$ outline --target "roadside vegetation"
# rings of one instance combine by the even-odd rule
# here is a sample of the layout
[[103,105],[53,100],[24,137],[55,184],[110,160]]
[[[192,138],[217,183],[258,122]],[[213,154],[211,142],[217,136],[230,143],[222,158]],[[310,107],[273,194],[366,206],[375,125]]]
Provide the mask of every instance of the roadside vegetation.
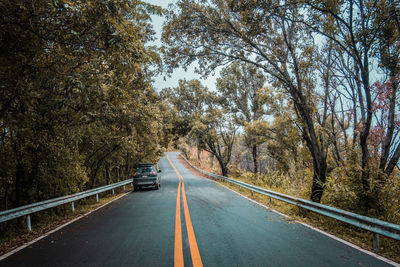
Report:
[[[167,147],[179,148],[191,159],[214,171],[274,190],[394,223],[400,224],[400,117],[399,101],[400,65],[400,9],[397,1],[390,0],[344,1],[278,1],[179,0],[167,10],[140,1],[57,0],[47,1],[1,1],[0,9],[0,211],[93,188],[131,178],[136,164],[143,161],[157,162]],[[213,91],[197,80],[183,78],[175,88],[153,88],[152,79],[161,73],[170,74],[177,68],[188,68],[192,63],[203,76],[220,73]],[[151,15],[165,16],[161,48],[150,45],[155,35],[151,23]],[[323,228],[335,228],[334,223],[318,218]],[[8,236],[2,230],[0,238]],[[62,209],[50,212],[63,213]]]
[[[161,61],[157,48],[148,44],[154,37],[150,15],[162,15],[162,8],[139,1],[104,1],[100,0],[86,1],[1,1],[0,6],[0,168],[0,210],[5,210],[31,203],[67,195],[131,178],[138,162],[157,162],[169,142],[169,108],[160,98],[150,81],[158,71]],[[0,225],[1,229],[0,238],[7,237],[14,224],[25,229],[18,219]],[[64,209],[51,209],[50,214],[59,215]],[[31,223],[41,220],[39,213]]]
[[[372,245],[373,237],[372,233],[328,217],[311,212],[304,213],[299,207],[274,199],[268,197],[251,191],[224,181],[216,181],[220,184],[231,189],[272,209],[281,212],[289,217],[281,217],[288,223],[293,223],[302,222],[322,230],[356,245],[366,250],[374,252]],[[255,179],[251,172],[245,173],[236,173],[229,174],[230,178],[265,188],[277,192],[306,199],[309,193],[309,187],[307,183],[294,184],[282,178],[279,179],[282,183],[278,185],[270,182],[271,179],[275,181],[276,177],[268,177],[264,174]],[[200,153],[200,162],[197,157],[198,153],[196,147],[182,146],[182,149],[192,164],[206,171],[217,174],[221,174],[217,162],[212,155],[204,151]],[[380,236],[380,244],[378,254],[390,259],[396,262],[400,262],[400,247],[398,241],[382,236]],[[323,204],[333,206],[332,203],[323,201]],[[204,176],[203,174],[192,169],[197,175]],[[182,163],[190,169],[192,168],[182,160]]]
[[220,71],[215,90],[209,90],[197,80],[181,80],[178,87],[165,89],[160,93],[176,111],[175,128],[183,139],[175,138],[177,144],[182,143],[198,149],[198,159],[202,150],[208,151],[217,162],[221,174],[247,177],[255,182],[275,187],[295,188],[296,195],[395,223],[400,223],[400,184],[398,162],[400,155],[399,87],[400,77],[400,15],[398,5],[391,1],[274,1],[270,2],[246,1],[182,1],[165,14],[167,18],[163,34],[165,61],[171,69],[197,62],[197,72],[207,75],[213,71]]
[[[397,1],[190,1],[181,0],[166,13],[167,19],[163,32],[164,58],[170,68],[195,64],[198,72],[206,76],[213,72],[219,72],[215,90],[208,89],[198,80],[182,80],[177,87],[163,89],[162,94],[175,110],[177,119],[174,126],[178,134],[174,143],[190,158],[222,174],[274,190],[394,223],[400,224],[400,174],[398,164],[400,153],[399,89],[400,75],[400,11]],[[335,223],[319,218],[324,228],[336,228]],[[398,252],[399,242],[387,241],[393,248],[392,255]],[[208,152],[206,158],[202,157],[202,151]]]
[[116,188],[114,196],[111,192],[104,192],[99,195],[99,202],[97,202],[94,196],[90,198],[82,199],[75,202],[75,210],[71,211],[71,203],[62,206],[58,206],[55,211],[51,209],[34,214],[31,215],[34,223],[32,226],[32,231],[28,231],[26,225],[23,221],[23,219],[19,219],[17,223],[3,223],[0,229],[3,233],[0,238],[0,255],[5,254],[33,240],[42,236],[48,232],[53,230],[62,225],[100,207],[133,190],[132,186],[127,186],[125,191]]

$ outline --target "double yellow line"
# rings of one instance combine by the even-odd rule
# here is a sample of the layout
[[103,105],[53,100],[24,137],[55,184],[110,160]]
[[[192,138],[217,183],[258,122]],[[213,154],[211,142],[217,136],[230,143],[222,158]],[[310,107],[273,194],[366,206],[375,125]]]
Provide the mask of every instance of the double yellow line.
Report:
[[203,266],[198,248],[197,243],[194,232],[192,223],[190,217],[189,210],[186,198],[183,178],[167,155],[168,160],[175,171],[179,179],[178,192],[177,191],[175,226],[174,266],[179,267],[184,266],[182,243],[181,217],[181,208],[180,204],[181,194],[181,188],[182,190],[182,195],[184,211],[185,220],[186,224],[192,263],[194,267],[201,267]]

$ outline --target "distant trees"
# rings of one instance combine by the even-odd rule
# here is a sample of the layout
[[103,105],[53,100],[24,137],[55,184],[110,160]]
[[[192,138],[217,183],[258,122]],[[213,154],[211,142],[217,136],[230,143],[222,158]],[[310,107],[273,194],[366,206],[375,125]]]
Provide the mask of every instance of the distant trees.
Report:
[[28,203],[79,191],[129,177],[135,164],[141,160],[154,161],[161,155],[164,135],[161,131],[169,127],[167,123],[162,125],[165,112],[158,108],[164,105],[150,84],[151,68],[161,60],[155,50],[144,45],[154,37],[150,22],[150,14],[161,14],[161,8],[138,1],[67,1],[1,1],[0,6],[1,13],[0,20],[0,123],[0,184],[1,210]]
[[[260,92],[263,87],[265,82],[265,78],[262,72],[252,65],[248,64],[242,64],[239,62],[233,62],[232,64],[222,70],[218,79],[216,87],[221,96],[222,101],[222,105],[226,108],[228,113],[231,113],[234,117],[235,123],[242,127],[246,126],[261,120],[266,113],[265,107],[261,97]],[[251,150],[253,161],[253,173],[259,173],[259,144],[258,139],[253,136],[246,130],[245,143]]]
[[206,112],[207,106],[214,97],[198,80],[179,80],[179,86],[172,88],[164,88],[161,94],[165,99],[168,99],[169,103],[173,105],[178,116],[175,117],[174,124],[174,132],[179,136],[184,136],[190,134],[193,139],[194,137],[198,150],[198,160],[200,157],[201,136],[194,135],[192,129],[202,115]]
[[[278,133],[287,135],[277,123],[285,121],[297,127],[301,140],[300,148],[307,147],[313,170],[311,200],[319,202],[322,198],[327,178],[341,170],[360,185],[357,197],[366,214],[371,210],[378,210],[379,194],[394,171],[400,155],[397,117],[399,113],[397,94],[399,83],[399,9],[393,1],[277,1],[273,2],[241,1],[190,1],[182,0],[177,2],[175,9],[167,13],[167,23],[164,28],[163,37],[165,44],[165,60],[171,68],[198,62],[197,70],[206,76],[218,67],[234,63],[230,70],[252,65],[255,72],[262,72],[268,84],[279,96],[282,92],[287,98],[286,107],[291,107],[291,114],[272,113],[274,120],[257,119],[258,128],[246,125],[246,132],[279,140]],[[235,103],[236,91],[222,90],[231,107],[227,109],[238,118],[241,108],[247,106],[245,98]],[[226,70],[219,82],[221,88],[234,88],[235,78]],[[290,142],[296,143],[296,138],[290,138]],[[256,82],[258,77],[253,77],[251,82]],[[243,90],[251,86],[239,86]]]
[[[175,133],[195,139],[199,153],[203,149],[215,156],[219,163],[222,175],[228,175],[228,165],[231,159],[232,152],[235,139],[237,126],[234,124],[233,117],[229,115],[221,104],[222,100],[218,97],[216,93],[210,91],[197,80],[179,80],[179,86],[172,88],[166,88],[162,91],[161,95],[167,99],[172,105],[180,116],[177,120],[179,123],[175,126],[179,128]],[[179,129],[186,129],[180,132]]]

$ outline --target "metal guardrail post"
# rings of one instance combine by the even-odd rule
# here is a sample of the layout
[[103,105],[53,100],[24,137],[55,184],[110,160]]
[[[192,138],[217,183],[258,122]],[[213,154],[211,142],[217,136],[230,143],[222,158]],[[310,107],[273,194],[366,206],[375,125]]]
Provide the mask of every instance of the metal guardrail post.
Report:
[[99,202],[99,198],[97,193],[96,196],[96,202]]
[[376,252],[380,251],[379,250],[379,234],[375,233],[373,233],[373,250]]
[[113,188],[112,190],[112,194],[115,195],[115,192]]
[[307,210],[301,207],[299,207],[300,209],[301,215],[304,219],[307,215]]
[[27,227],[28,231],[30,232],[32,230],[31,223],[31,219],[30,215],[27,215],[26,219]]
[[271,196],[270,198],[270,204],[274,203],[273,202],[273,200]]
[[123,189],[125,192],[125,185],[123,185]]
[[71,202],[72,213],[73,212],[75,211],[74,202]]

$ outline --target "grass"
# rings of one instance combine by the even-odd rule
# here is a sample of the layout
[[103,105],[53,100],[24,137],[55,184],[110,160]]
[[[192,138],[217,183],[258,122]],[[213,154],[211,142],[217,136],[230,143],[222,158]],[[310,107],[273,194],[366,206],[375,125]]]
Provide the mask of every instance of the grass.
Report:
[[126,192],[132,190],[130,186],[126,186],[126,190],[119,191],[115,190],[115,195],[112,195],[111,191],[99,194],[99,202],[96,202],[95,196],[80,200],[75,202],[75,211],[72,212],[70,203],[51,209],[47,210],[31,215],[32,231],[28,232],[24,217],[18,218],[12,221],[6,222],[1,225],[0,246],[0,255],[3,255],[22,245],[31,241],[56,228],[105,204],[119,197]]
[[[286,219],[291,222],[296,221],[302,222],[324,231],[354,244],[366,250],[371,251],[394,261],[400,263],[400,241],[394,240],[380,235],[379,252],[374,252],[372,246],[373,234],[370,232],[342,222],[308,211],[304,217],[299,207],[274,199],[270,203],[270,198],[264,195],[260,194],[230,183],[226,181],[222,181],[218,180],[217,182],[245,196],[273,209],[289,216],[290,217]],[[231,177],[237,180],[247,183],[266,188],[266,189],[290,195],[304,198],[304,191],[299,190],[295,192],[293,189],[282,187],[276,187],[272,188],[268,187],[259,180],[255,181],[245,175],[238,177]],[[196,166],[209,172],[217,173],[214,169],[209,167],[206,162],[199,164],[198,162],[191,160],[191,163]]]

